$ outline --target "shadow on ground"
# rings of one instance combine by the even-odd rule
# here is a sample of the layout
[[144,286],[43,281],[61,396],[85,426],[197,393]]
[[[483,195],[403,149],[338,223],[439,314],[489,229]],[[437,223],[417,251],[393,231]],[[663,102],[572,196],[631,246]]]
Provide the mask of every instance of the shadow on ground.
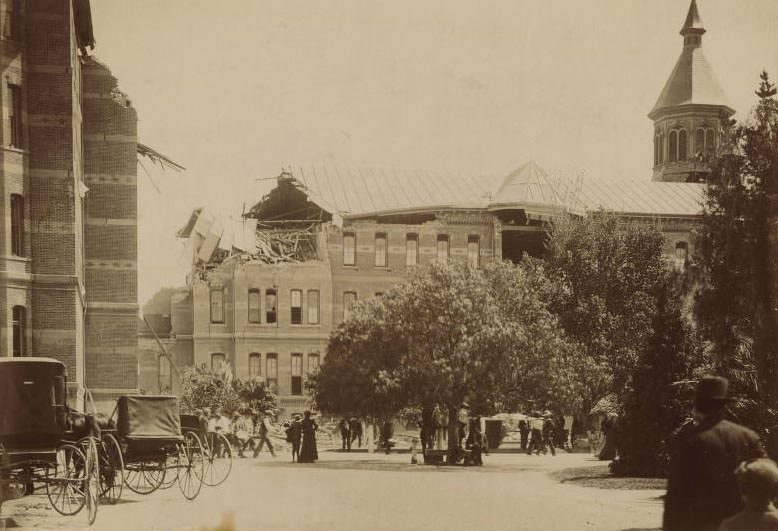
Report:
[[279,460],[258,462],[255,466],[273,468],[312,468],[326,470],[350,470],[373,471],[408,472],[437,472],[446,473],[467,472],[478,473],[487,472],[491,473],[500,472],[510,473],[536,471],[543,467],[524,464],[500,464],[490,465],[485,457],[485,463],[483,467],[469,466],[438,466],[434,465],[410,464],[410,459],[405,462],[390,461],[379,458],[374,459],[356,459],[320,460],[315,463],[305,463],[299,464]]
[[666,479],[660,478],[626,477],[614,476],[610,472],[607,464],[597,466],[569,468],[553,472],[549,474],[552,478],[562,483],[595,488],[608,489],[635,490],[666,489]]

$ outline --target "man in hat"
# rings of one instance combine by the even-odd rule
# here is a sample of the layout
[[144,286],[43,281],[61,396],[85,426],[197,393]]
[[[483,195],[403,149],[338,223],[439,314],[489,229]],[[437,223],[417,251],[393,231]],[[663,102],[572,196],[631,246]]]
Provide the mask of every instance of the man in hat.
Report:
[[554,438],[556,427],[552,417],[553,417],[552,413],[548,410],[543,413],[542,436],[542,443],[544,455],[547,451],[547,450],[551,452],[552,456],[555,456],[555,443]]
[[728,379],[709,375],[699,381],[696,389],[694,409],[694,420],[683,425],[676,433],[673,441],[667,491],[664,510],[663,527],[664,531],[716,531],[724,519],[743,509],[734,472],[742,461],[765,456],[756,432],[723,418],[728,400]]

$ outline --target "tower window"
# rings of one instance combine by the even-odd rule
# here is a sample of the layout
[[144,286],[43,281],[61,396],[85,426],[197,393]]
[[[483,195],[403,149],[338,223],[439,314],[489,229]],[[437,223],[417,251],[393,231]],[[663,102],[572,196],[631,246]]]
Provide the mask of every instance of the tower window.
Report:
[[714,133],[713,129],[707,129],[706,133],[705,148],[706,153],[713,153],[715,149]]
[[654,164],[655,166],[659,164],[660,163],[660,159],[659,155],[660,151],[660,144],[661,138],[659,134],[656,134],[654,138]]
[[683,129],[678,132],[678,160],[683,161],[687,160],[687,132]]
[[694,149],[696,154],[703,153],[705,152],[705,130],[701,128],[697,128],[695,135],[695,145]]
[[17,305],[12,308],[12,339],[13,357],[21,357],[25,355],[25,339],[26,317],[26,307]]
[[678,135],[676,131],[671,131],[669,135],[669,156],[668,158],[669,162],[676,162],[678,159]]

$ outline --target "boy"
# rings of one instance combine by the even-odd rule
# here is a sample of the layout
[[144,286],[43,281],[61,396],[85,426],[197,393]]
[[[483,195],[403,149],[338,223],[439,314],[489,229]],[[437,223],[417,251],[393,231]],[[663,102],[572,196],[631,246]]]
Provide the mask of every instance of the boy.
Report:
[[743,510],[722,522],[718,531],[744,531],[748,530],[771,531],[778,531],[778,510],[772,503],[772,499],[775,494],[778,483],[778,466],[771,460],[764,457],[750,461],[744,462],[738,467],[736,474],[745,506]]

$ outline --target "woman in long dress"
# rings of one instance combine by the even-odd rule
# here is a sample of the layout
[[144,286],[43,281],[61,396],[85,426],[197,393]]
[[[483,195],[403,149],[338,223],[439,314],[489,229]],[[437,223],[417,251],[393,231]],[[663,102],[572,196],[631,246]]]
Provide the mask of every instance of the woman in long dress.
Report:
[[319,425],[311,418],[311,411],[304,411],[304,418],[301,422],[300,425],[302,433],[302,445],[298,459],[298,463],[314,463],[318,458],[315,435]]

